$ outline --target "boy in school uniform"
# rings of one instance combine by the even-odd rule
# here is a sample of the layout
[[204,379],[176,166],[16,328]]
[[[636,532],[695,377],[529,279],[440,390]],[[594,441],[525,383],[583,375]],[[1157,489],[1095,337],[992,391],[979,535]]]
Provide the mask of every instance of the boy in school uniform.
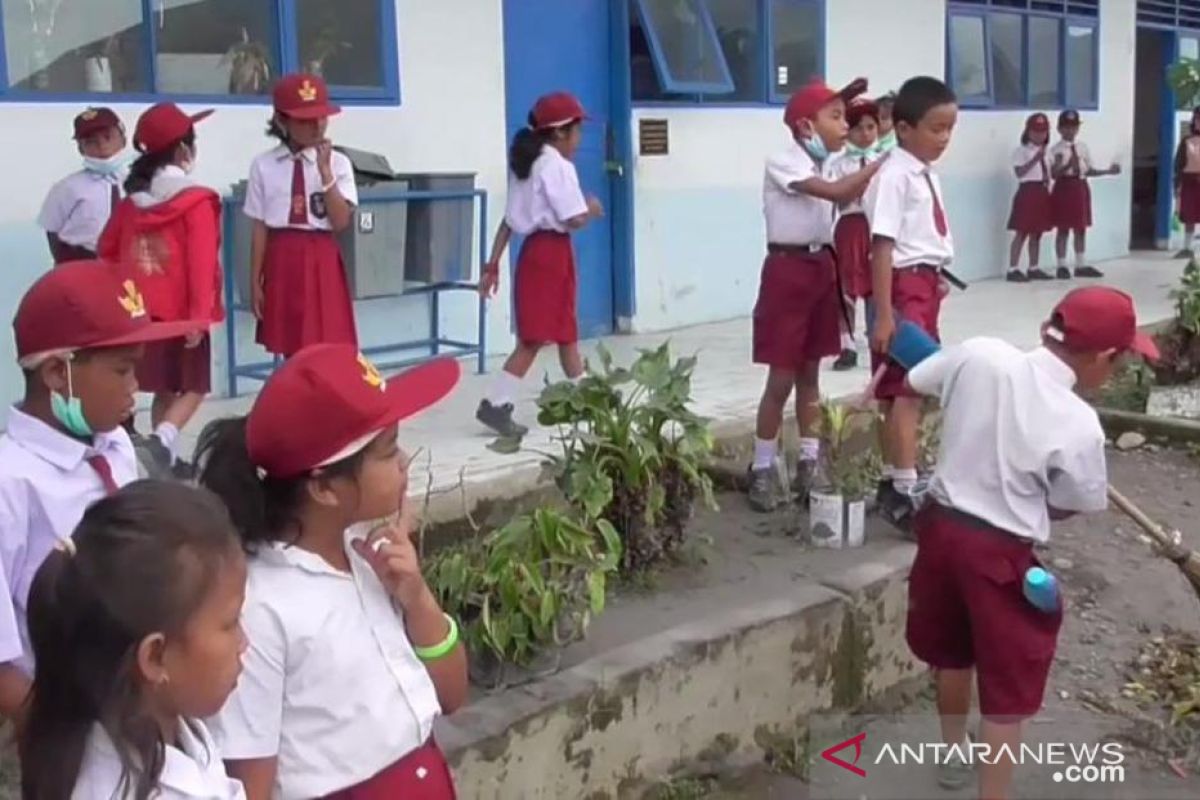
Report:
[[922,414],[922,399],[904,386],[904,371],[885,356],[899,321],[908,319],[936,339],[944,286],[940,272],[953,260],[954,246],[939,180],[932,167],[948,147],[958,116],[955,94],[943,82],[931,77],[916,77],[906,82],[896,97],[893,113],[899,143],[869,189],[864,203],[871,226],[872,242],[871,267],[875,317],[870,331],[872,371],[885,370],[874,391],[884,417],[882,438],[884,470],[877,501],[881,516],[902,529],[911,524],[917,480],[918,432]]
[[1074,276],[1085,278],[1103,277],[1103,273],[1094,267],[1086,264],[1086,234],[1093,221],[1089,178],[1120,174],[1120,165],[1114,162],[1108,169],[1100,170],[1094,168],[1089,149],[1078,137],[1081,120],[1078,110],[1068,109],[1059,114],[1058,128],[1061,138],[1048,152],[1054,184],[1051,195],[1051,202],[1056,233],[1057,278],[1066,280],[1073,276],[1067,265],[1067,238],[1073,234],[1075,259]]
[[0,716],[11,719],[19,715],[29,688],[33,667],[25,615],[29,589],[38,567],[55,546],[69,538],[89,504],[137,478],[138,470],[134,447],[122,423],[134,410],[135,366],[145,343],[183,336],[197,327],[193,322],[153,323],[147,314],[140,294],[132,281],[120,282],[102,261],[75,261],[45,273],[24,295],[13,322],[18,360],[25,377],[24,399],[10,410],[6,431],[0,439],[0,656]]
[[125,130],[118,116],[110,108],[87,108],[74,119],[73,137],[83,158],[83,169],[68,175],[53,186],[44,200],[37,222],[46,232],[49,249],[55,264],[95,258],[99,236],[121,198],[121,186],[125,162],[123,152],[126,146]]
[[[1052,520],[1107,508],[1107,481],[1104,434],[1095,410],[1075,392],[1100,388],[1127,353],[1155,360],[1158,352],[1152,339],[1138,332],[1134,304],[1127,295],[1106,286],[1076,288],[1062,299],[1042,327],[1042,346],[1026,353],[997,338],[977,337],[933,354],[912,368],[906,381],[916,392],[940,399],[943,416],[941,449],[925,503],[916,519],[918,547],[910,578],[907,640],[914,654],[934,669],[941,728],[950,755],[939,767],[939,781],[947,788],[962,788],[972,779],[966,733],[973,678],[978,684],[982,740],[995,752],[1020,752],[1021,722],[1039,711],[1063,613],[1042,611],[1025,599],[1022,588],[1026,570],[1039,565],[1033,547],[1048,542]],[[1005,758],[979,766],[979,797],[993,800],[1010,796],[1013,767]]]
[[819,442],[815,435],[819,396],[818,371],[821,358],[840,354],[840,320],[843,310],[832,247],[835,203],[845,203],[859,197],[882,161],[835,181],[826,170],[828,157],[842,148],[848,136],[845,103],[867,90],[866,80],[859,79],[837,92],[818,80],[797,91],[788,102],[783,119],[793,139],[786,149],[766,161],[763,192],[768,252],[762,268],[758,298],[753,313],[753,360],[770,368],[757,416],[754,455],[750,468],[749,503],[759,512],[773,511],[785,495],[777,466],[778,439],[788,398],[795,389],[801,453],[792,490],[806,498],[819,454]]

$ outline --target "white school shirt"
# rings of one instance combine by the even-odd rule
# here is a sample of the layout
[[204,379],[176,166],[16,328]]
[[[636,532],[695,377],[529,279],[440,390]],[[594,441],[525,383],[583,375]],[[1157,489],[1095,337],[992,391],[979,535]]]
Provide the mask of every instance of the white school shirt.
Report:
[[1071,171],[1063,174],[1063,177],[1085,177],[1092,167],[1092,162],[1089,150],[1085,143],[1077,139],[1074,143],[1061,140],[1049,149],[1048,154],[1049,165],[1052,170],[1056,164],[1066,165],[1070,161],[1072,143],[1075,146],[1079,161],[1079,171]]
[[1104,434],[1095,410],[1073,391],[1075,380],[1072,370],[1049,350],[1041,347],[1025,353],[1000,339],[980,336],[941,351],[911,369],[907,381],[919,393],[940,398],[943,416],[941,448],[929,491],[937,502],[974,516],[1015,535],[1043,543],[1051,536],[1048,507],[1071,512],[1096,512],[1107,508],[1107,480]]
[[520,181],[510,172],[509,176],[505,222],[512,231],[520,235],[527,235],[539,230],[567,232],[566,220],[588,213],[587,201],[582,191],[575,165],[551,145],[543,145],[540,155],[535,160],[528,178]]
[[[950,229],[949,212],[939,178],[930,165],[923,162],[901,147],[896,147],[873,178],[864,198],[864,208],[870,221],[872,235],[892,239],[894,243],[894,268],[901,268],[919,265],[945,266],[954,259],[953,235]],[[930,190],[930,181],[937,192],[947,225],[947,234],[939,234],[935,223],[933,195]]]
[[793,184],[816,177],[828,180],[828,159],[819,165],[798,142],[792,141],[788,147],[766,159],[763,186],[763,209],[768,244],[801,245],[819,245],[830,244],[833,238],[834,204],[795,189]]
[[95,251],[99,238],[113,211],[112,192],[114,187],[119,190],[123,174],[103,175],[87,170],[81,170],[65,177],[51,188],[44,201],[38,217],[38,225],[48,233],[54,234],[65,243]]
[[360,525],[347,531],[345,539],[352,575],[336,570],[320,557],[300,548],[278,545],[265,547],[251,558],[242,623],[249,643],[237,687],[211,726],[225,759],[278,758],[278,769],[272,797],[285,799],[321,797],[361,783],[424,744],[431,737],[433,721],[442,711],[431,679],[408,639],[401,614],[369,565],[348,546],[351,539],[364,537],[369,529]]
[[[837,181],[854,174],[881,157],[876,151],[866,154],[851,154],[847,147],[830,158],[827,168],[827,173],[831,181]],[[839,210],[839,216],[846,216],[865,213],[862,204],[862,197],[847,204]]]
[[[1018,178],[1018,183],[1047,183],[1052,179],[1049,171],[1052,158],[1051,152],[1048,148],[1040,163],[1036,163],[1023,175]],[[1030,160],[1035,158],[1041,147],[1032,143],[1020,146],[1014,150],[1012,157],[1012,164],[1014,168],[1021,167],[1028,164]]]
[[[166,746],[163,766],[157,784],[157,790],[150,795],[151,800],[245,800],[246,795],[241,782],[228,776],[219,752],[207,728],[200,721],[180,719],[178,746]],[[93,728],[86,745],[79,775],[71,796],[72,800],[123,800],[134,796],[130,788],[118,794],[123,772],[119,755],[111,738],[98,723]]]
[[29,593],[36,571],[58,542],[70,538],[88,506],[107,495],[98,473],[84,460],[95,453],[106,457],[118,487],[138,478],[136,454],[128,434],[121,426],[109,433],[96,434],[91,448],[14,407],[10,412],[6,433],[0,439],[0,561],[4,591],[0,601],[0,663],[14,663],[28,675],[33,675],[33,658],[29,643],[26,614]]
[[[287,228],[306,230],[333,231],[324,208],[324,193],[315,148],[308,148],[295,155],[283,144],[255,158],[251,165],[243,210],[249,218],[263,222],[268,228],[278,229]],[[330,159],[337,187],[348,203],[355,206],[359,203],[351,161],[343,154],[335,150]],[[304,169],[307,222],[302,225],[289,224],[292,194],[293,166],[295,158],[303,159]]]

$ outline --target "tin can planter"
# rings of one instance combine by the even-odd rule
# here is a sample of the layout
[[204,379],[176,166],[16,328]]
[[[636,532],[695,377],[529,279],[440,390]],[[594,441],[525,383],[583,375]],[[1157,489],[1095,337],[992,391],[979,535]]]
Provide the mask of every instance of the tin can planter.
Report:
[[840,494],[814,492],[810,494],[809,513],[809,540],[814,546],[832,549],[860,547],[865,543],[865,501],[859,499],[848,501]]

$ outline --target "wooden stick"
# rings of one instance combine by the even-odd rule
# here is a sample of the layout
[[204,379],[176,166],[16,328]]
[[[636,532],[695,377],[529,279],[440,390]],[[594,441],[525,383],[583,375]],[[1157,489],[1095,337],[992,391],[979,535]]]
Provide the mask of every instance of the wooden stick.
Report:
[[1172,549],[1177,548],[1178,544],[1170,533],[1162,526],[1150,518],[1137,506],[1114,487],[1109,485],[1107,490],[1109,499],[1125,514],[1141,528],[1162,547]]

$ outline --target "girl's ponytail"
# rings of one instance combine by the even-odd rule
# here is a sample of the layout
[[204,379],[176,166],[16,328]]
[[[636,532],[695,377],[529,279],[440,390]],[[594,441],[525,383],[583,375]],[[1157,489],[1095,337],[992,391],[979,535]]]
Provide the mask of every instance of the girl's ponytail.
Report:
[[553,132],[549,130],[542,130],[536,129],[532,112],[528,119],[528,126],[521,129],[515,134],[509,150],[509,168],[518,180],[525,180],[529,178],[534,163],[540,155],[543,147],[551,140]]

